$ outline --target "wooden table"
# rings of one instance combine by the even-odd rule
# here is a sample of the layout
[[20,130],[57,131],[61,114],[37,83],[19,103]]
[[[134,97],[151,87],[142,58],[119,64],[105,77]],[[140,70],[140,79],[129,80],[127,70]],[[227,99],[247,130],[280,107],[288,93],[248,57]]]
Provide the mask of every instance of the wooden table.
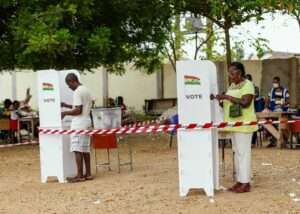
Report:
[[1,118],[0,121],[0,131],[9,131],[10,129],[10,120],[9,119]]
[[[284,136],[284,131],[288,130],[288,124],[279,124],[277,128],[270,124],[266,124],[262,126],[278,141],[277,146],[278,148],[282,148],[286,145],[283,144],[285,143],[284,140],[283,134]],[[257,114],[256,112],[257,118],[258,120],[273,119],[275,119],[281,121],[287,121],[289,116],[296,114],[292,112],[258,112]]]

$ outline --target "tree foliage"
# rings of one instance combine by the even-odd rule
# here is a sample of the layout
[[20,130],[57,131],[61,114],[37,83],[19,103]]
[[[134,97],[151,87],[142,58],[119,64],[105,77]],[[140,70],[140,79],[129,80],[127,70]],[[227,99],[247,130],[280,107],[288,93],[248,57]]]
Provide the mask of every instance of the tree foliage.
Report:
[[298,24],[300,30],[300,1],[298,0],[280,0],[273,2],[273,5],[276,7],[274,8],[280,10],[289,14],[295,18]]
[[189,11],[195,14],[198,14],[208,18],[218,26],[224,30],[225,37],[226,53],[226,60],[228,65],[232,61],[230,34],[230,29],[243,23],[252,20],[253,18],[258,21],[262,19],[262,16],[265,11],[270,5],[270,1],[266,0],[211,0],[205,0],[201,1],[197,0],[183,0],[181,3],[181,7],[183,11]]
[[171,0],[108,0],[50,0],[0,0],[0,46],[1,50],[0,61],[0,70],[17,68],[40,69],[55,68],[59,69],[74,68],[82,70],[95,68],[102,65],[107,67],[109,71],[118,72],[124,71],[124,63],[133,63],[138,67],[144,67],[149,71],[156,70],[161,60],[159,52],[163,48],[171,27],[171,21],[174,11],[174,5]]

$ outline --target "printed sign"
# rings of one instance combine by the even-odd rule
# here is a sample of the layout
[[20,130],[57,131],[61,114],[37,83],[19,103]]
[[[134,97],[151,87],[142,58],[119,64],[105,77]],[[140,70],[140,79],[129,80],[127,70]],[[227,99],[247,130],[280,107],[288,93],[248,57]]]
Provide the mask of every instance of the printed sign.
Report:
[[201,84],[200,77],[197,75],[193,74],[186,74],[188,75],[184,75],[183,80],[184,78],[184,92],[186,99],[191,101],[196,100],[202,99],[203,95],[201,93]]
[[61,127],[61,116],[60,97],[59,76],[57,71],[53,70],[41,70],[43,71],[38,71],[38,94],[39,102],[40,122],[40,126],[43,127]]

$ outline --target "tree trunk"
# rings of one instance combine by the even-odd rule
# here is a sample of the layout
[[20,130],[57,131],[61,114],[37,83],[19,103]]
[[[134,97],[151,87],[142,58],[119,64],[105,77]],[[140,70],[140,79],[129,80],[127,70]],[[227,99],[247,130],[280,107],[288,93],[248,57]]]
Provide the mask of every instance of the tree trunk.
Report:
[[300,31],[300,16],[298,16],[296,17],[299,28]]
[[[206,25],[207,30],[206,35],[208,40],[207,41],[206,56],[208,60],[211,60],[213,57],[214,40],[214,35],[210,35],[213,33],[213,22],[209,19],[207,17],[207,27]],[[208,38],[209,37],[211,38]]]
[[225,27],[224,32],[225,30],[225,35],[226,51],[226,64],[228,68],[230,64],[232,59],[230,58],[232,58],[231,53],[231,49],[230,34],[230,28],[226,26]]
[[228,74],[229,66],[231,63],[232,58],[231,51],[230,31],[231,26],[232,27],[230,18],[226,18],[228,17],[225,15],[225,19],[224,28],[225,36],[226,54],[226,63],[227,72],[225,72],[225,80],[228,79],[228,83],[226,80],[226,88],[231,84],[230,81]]
[[194,60],[197,60],[198,52],[199,51],[198,46],[198,34],[196,31],[195,36],[195,49]]
[[176,15],[175,20],[175,49],[173,55],[174,62],[173,63],[173,68],[176,73],[176,63],[179,58],[180,58],[181,42],[181,36],[180,19],[180,15]]

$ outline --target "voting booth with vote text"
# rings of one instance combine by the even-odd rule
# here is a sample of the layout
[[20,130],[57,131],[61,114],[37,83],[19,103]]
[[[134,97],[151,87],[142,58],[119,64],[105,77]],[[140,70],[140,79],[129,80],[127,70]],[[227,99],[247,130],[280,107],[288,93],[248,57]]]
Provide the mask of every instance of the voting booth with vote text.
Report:
[[[191,130],[185,129],[178,129],[178,150],[179,172],[179,188],[180,196],[186,196],[191,189],[203,189],[208,196],[214,196],[214,190],[219,188],[218,136],[216,129],[195,129]],[[210,100],[210,94],[218,94],[216,66],[210,61],[179,61],[177,64],[177,89],[178,105],[179,123],[185,125],[193,123],[202,124],[210,122],[218,122],[222,120],[221,111],[216,101]]]
[[[61,113],[63,109],[61,107],[61,101],[72,105],[73,90],[69,89],[65,82],[65,78],[68,73],[75,73],[79,78],[79,72],[76,70],[66,70],[62,71],[50,70],[42,70],[37,72],[38,76],[38,98],[39,110],[40,126],[41,128],[60,129],[69,129],[70,127],[71,117],[65,117],[63,121],[61,118]],[[46,135],[40,134],[39,138],[40,148],[41,181],[45,183],[49,177],[57,177],[58,181],[62,183],[66,182],[66,177],[71,177],[76,175],[76,167],[74,154],[70,152],[70,135]]]

